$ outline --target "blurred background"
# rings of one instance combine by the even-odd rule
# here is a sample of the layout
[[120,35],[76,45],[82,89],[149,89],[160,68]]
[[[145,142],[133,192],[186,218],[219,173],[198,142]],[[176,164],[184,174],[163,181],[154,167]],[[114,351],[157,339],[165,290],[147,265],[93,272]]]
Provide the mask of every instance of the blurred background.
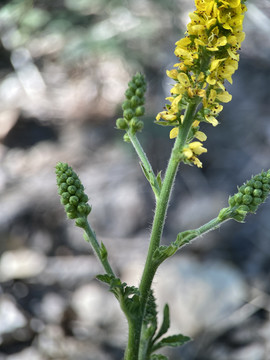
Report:
[[[131,146],[122,141],[123,133],[115,129],[115,119],[121,115],[121,104],[129,78],[138,71],[145,73],[148,83],[145,128],[139,137],[156,172],[165,169],[172,143],[168,135],[170,130],[153,124],[156,115],[163,107],[172,82],[164,74],[177,61],[173,53],[176,41],[183,36],[189,12],[195,10],[191,0],[35,0],[1,1],[0,16],[0,310],[0,360],[21,360],[73,359],[80,360],[122,360],[127,328],[114,296],[94,278],[102,270],[82,234],[66,216],[60,203],[55,183],[54,166],[59,161],[68,162],[80,176],[93,206],[90,221],[100,240],[108,247],[111,262],[122,279],[133,285],[138,285],[146,253],[153,214],[154,200]],[[258,210],[257,215],[248,216],[245,225],[231,221],[188,246],[161,267],[155,279],[154,286],[160,312],[165,302],[171,305],[171,333],[182,332],[195,340],[181,348],[165,352],[173,360],[267,360],[270,353],[270,283],[270,206],[269,201]],[[270,37],[270,0],[250,1],[245,22],[246,39],[242,48],[239,69],[233,77],[234,83],[226,88],[234,97],[225,107],[219,118],[220,124],[216,129],[207,124],[201,128],[209,136],[206,145],[208,153],[202,155],[203,169],[181,165],[174,188],[163,239],[164,244],[174,241],[178,232],[197,227],[216,216],[220,209],[227,206],[228,196],[236,192],[236,187],[257,173],[270,168]]]

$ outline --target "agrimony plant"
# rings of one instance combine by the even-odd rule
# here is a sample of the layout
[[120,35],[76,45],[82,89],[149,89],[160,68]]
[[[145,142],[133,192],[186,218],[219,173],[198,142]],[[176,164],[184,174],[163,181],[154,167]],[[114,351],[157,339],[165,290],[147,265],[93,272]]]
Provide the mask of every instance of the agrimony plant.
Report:
[[88,221],[88,216],[91,210],[87,202],[88,198],[78,177],[70,166],[64,163],[58,163],[56,167],[57,182],[62,203],[69,218],[75,220],[75,224],[84,230],[84,238],[91,244],[106,273],[96,276],[100,281],[105,282],[118,301],[128,323],[129,333],[124,360],[164,360],[168,358],[155,352],[166,346],[178,347],[190,340],[188,336],[180,334],[166,336],[170,323],[169,305],[164,306],[162,323],[158,327],[156,302],[151,286],[157,269],[162,262],[177,252],[181,247],[197,237],[218,227],[230,218],[243,223],[248,213],[255,213],[259,205],[265,201],[270,191],[270,169],[253,177],[239,188],[237,193],[230,197],[228,207],[221,210],[217,217],[196,229],[180,232],[172,243],[167,246],[161,245],[163,229],[173,185],[180,162],[203,167],[199,156],[208,150],[202,145],[208,136],[199,129],[202,121],[214,126],[218,125],[217,115],[224,109],[222,104],[230,101],[232,97],[225,88],[226,82],[232,83],[232,76],[238,67],[239,56],[238,52],[245,35],[243,31],[243,21],[246,8],[244,0],[195,0],[196,9],[190,16],[185,37],[177,41],[175,51],[178,60],[173,69],[166,72],[173,83],[168,101],[163,111],[159,112],[156,118],[156,124],[171,127],[170,138],[175,140],[164,177],[161,177],[161,173],[155,174],[149,161],[137,137],[137,133],[143,130],[143,124],[141,117],[144,113],[144,96],[146,89],[146,82],[144,76],[138,73],[131,80],[125,93],[126,98],[122,105],[123,115],[116,122],[116,128],[124,132],[124,140],[132,144],[139,158],[142,170],[154,193],[156,204],[148,252],[140,282],[137,287],[128,285],[122,282],[110,265],[106,248],[103,243],[99,243]]

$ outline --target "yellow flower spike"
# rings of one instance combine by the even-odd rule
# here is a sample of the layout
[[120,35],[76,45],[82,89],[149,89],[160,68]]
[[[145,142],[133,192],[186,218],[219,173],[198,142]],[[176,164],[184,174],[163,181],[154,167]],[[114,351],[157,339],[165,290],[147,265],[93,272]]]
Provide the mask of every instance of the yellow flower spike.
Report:
[[179,132],[179,128],[178,127],[174,127],[170,132],[170,139],[176,138]]
[[[239,56],[238,52],[245,37],[243,30],[243,20],[246,7],[243,0],[195,0],[196,10],[189,14],[190,20],[187,26],[187,31],[185,37],[176,42],[175,54],[178,58],[178,62],[174,66],[174,70],[167,70],[167,76],[176,81],[175,85],[171,88],[171,96],[166,99],[171,103],[167,107],[167,112],[161,112],[160,117],[169,123],[171,121],[175,122],[178,118],[182,122],[183,112],[191,102],[195,99],[197,104],[202,104],[195,109],[194,119],[198,119],[197,128],[199,127],[199,122],[203,119],[214,126],[218,125],[217,115],[222,111],[223,107],[220,103],[226,103],[230,101],[232,97],[225,89],[225,80],[232,84],[232,76],[238,67]],[[204,141],[206,134],[194,130],[196,139]],[[171,138],[175,137],[179,128],[173,128],[170,135]],[[195,160],[195,155],[193,153],[191,161],[199,166],[199,160]],[[195,128],[195,122],[193,121],[192,127]],[[189,152],[190,148],[184,150]],[[162,125],[166,125],[163,120]]]

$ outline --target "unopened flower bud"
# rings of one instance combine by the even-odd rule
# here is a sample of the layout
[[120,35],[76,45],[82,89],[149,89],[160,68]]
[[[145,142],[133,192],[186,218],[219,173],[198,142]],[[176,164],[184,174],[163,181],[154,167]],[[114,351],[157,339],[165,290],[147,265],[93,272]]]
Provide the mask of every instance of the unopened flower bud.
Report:
[[123,118],[118,118],[116,121],[116,127],[119,129],[124,130],[128,129],[129,125],[128,127],[128,122]]
[[[141,120],[135,123],[131,121],[134,117],[139,117],[143,115],[145,110],[143,106],[144,102],[144,94],[146,90],[146,84],[144,76],[138,73],[133,76],[131,80],[128,84],[128,88],[125,93],[126,99],[122,104],[123,114],[123,118],[116,119],[116,127],[121,130],[126,130],[127,132],[130,128],[134,134],[138,131],[142,130],[143,126]],[[123,140],[129,141],[128,136]]]
[[229,210],[231,210],[231,217],[238,221],[244,221],[245,217],[248,212],[253,213],[257,211],[259,205],[263,203],[269,195],[270,191],[270,170],[267,171],[255,176],[248,181],[240,187],[238,192],[229,198]]
[[77,175],[72,168],[65,163],[59,162],[56,166],[56,172],[58,188],[58,191],[61,197],[61,203],[65,206],[65,210],[69,219],[76,219],[85,218],[90,213],[91,209],[90,205],[87,203],[88,197],[84,192],[84,188],[80,180]]

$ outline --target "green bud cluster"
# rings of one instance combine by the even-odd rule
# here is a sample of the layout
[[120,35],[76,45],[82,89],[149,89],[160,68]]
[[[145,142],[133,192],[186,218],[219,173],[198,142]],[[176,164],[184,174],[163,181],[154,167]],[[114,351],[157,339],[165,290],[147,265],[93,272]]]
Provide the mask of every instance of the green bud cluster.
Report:
[[58,192],[61,197],[61,203],[64,205],[68,218],[73,219],[77,219],[78,223],[78,227],[80,224],[88,215],[91,211],[91,207],[88,203],[88,196],[84,192],[84,187],[81,182],[79,178],[72,168],[65,163],[59,162],[56,166],[56,176],[58,188]]
[[229,206],[226,210],[231,212],[233,218],[238,221],[243,221],[245,217],[248,212],[252,213],[256,212],[260,204],[264,202],[269,195],[270,191],[270,170],[266,171],[253,177],[248,181],[238,188],[238,192],[229,198]]
[[116,127],[121,130],[127,130],[125,131],[131,130],[132,134],[134,134],[139,131],[143,130],[143,122],[138,118],[144,115],[145,110],[144,105],[145,100],[144,96],[146,89],[146,85],[145,78],[142,74],[138,73],[130,79],[132,80],[128,84],[128,88],[125,93],[126,100],[123,102],[122,107],[123,113],[123,117],[116,120]]

